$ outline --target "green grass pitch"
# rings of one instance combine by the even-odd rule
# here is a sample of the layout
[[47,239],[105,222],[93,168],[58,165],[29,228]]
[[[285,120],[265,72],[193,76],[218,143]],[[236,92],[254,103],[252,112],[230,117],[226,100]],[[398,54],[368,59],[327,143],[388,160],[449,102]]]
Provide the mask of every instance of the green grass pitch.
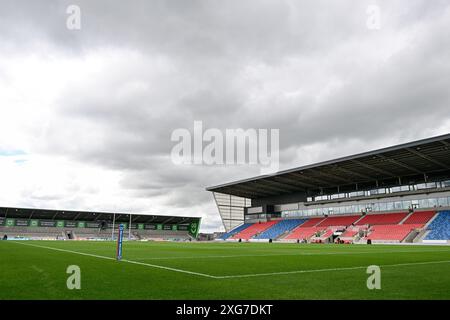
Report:
[[[314,245],[263,243],[197,243],[125,242],[123,248],[124,261],[114,261],[116,244],[112,242],[52,241],[0,241],[0,299],[240,299],[450,299],[450,246],[338,245]],[[366,267],[370,265],[378,265],[381,269],[381,290],[369,290],[366,285],[367,278]],[[66,272],[68,265],[78,265],[81,270],[81,290],[67,290],[66,281],[69,276]]]

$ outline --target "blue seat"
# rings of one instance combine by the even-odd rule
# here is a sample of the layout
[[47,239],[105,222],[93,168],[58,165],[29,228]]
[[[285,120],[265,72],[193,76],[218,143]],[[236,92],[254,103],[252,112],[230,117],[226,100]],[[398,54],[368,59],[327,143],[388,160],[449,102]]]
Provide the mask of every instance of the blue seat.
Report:
[[441,211],[443,212],[439,212],[437,217],[433,220],[427,228],[428,230],[432,230],[426,235],[425,240],[450,240],[450,211]]
[[225,240],[229,238],[235,234],[240,232],[242,231],[251,225],[253,225],[250,223],[245,223],[235,228],[219,237],[219,239]]
[[301,224],[302,224],[307,220],[305,219],[288,219],[284,220],[281,220],[277,223],[268,229],[256,236],[255,239],[275,239],[277,238],[286,232],[292,230]]

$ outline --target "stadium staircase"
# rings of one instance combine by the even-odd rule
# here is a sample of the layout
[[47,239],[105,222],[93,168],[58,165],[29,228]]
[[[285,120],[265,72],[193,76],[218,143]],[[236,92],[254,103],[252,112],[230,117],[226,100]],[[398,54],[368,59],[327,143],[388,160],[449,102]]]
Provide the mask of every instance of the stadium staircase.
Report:
[[398,224],[402,225],[400,224],[402,224],[413,215],[414,212],[409,212],[407,216],[401,220]]
[[360,227],[349,226],[338,238],[346,243],[352,243],[357,240],[360,230],[361,230]]
[[316,225],[316,226],[321,227],[340,226],[344,226],[346,227],[350,225],[360,219],[360,215],[349,215],[347,216],[338,216],[328,217],[323,220]]
[[318,218],[311,218],[306,221],[301,227],[314,227],[327,218],[323,217],[320,217]]
[[321,231],[319,236],[314,236],[310,238],[310,242],[315,243],[327,243],[331,241],[330,239],[333,235],[335,230],[333,228],[329,228],[325,230],[323,230]]
[[317,227],[304,227],[304,224],[296,228],[286,236],[282,239],[287,240],[308,240],[312,237],[318,232],[323,230],[325,228]]
[[358,221],[357,219],[354,223],[354,225],[358,225],[356,224],[366,216],[364,215],[360,215],[358,219]]
[[416,237],[413,241],[414,242],[419,243],[423,242],[423,241],[426,237],[431,231],[428,227],[439,215],[438,212],[435,212],[434,216],[424,225],[421,231]]
[[413,240],[412,242],[417,243],[421,243],[428,234],[431,231],[424,228],[416,235],[416,236]]

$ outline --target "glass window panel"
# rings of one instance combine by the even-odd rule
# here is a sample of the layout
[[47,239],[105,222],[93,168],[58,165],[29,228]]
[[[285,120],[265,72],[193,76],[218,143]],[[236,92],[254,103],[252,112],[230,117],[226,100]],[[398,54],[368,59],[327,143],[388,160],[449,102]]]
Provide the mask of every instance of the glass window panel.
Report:
[[386,209],[389,210],[394,210],[394,203],[392,202],[387,202],[386,205]]
[[428,199],[428,205],[431,209],[431,207],[436,207],[438,203],[436,198],[430,198],[432,199]]
[[441,206],[448,206],[448,199],[445,197],[441,197],[443,198],[439,198],[438,201],[438,205]]
[[428,199],[420,199],[419,202],[419,208],[428,208]]
[[436,182],[428,182],[430,183],[426,183],[426,188],[436,188]]
[[411,201],[409,200],[405,200],[407,201],[402,201],[402,205],[403,209],[407,209],[411,208]]

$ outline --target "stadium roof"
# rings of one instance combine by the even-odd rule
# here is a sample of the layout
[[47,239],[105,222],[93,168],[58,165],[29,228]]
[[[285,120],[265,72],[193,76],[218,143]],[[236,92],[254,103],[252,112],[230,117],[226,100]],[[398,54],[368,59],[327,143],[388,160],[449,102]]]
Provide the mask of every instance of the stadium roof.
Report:
[[[20,219],[70,220],[79,221],[112,221],[113,219],[114,213],[87,211],[57,210],[49,209],[16,208],[11,207],[0,207],[0,217]],[[158,215],[131,214],[131,223],[150,223],[173,224],[178,224],[189,223],[200,218],[192,217],[166,216]],[[115,213],[115,222],[129,222],[130,217],[130,213]]]
[[269,175],[260,176],[207,188],[208,191],[216,192],[254,199],[298,192],[322,191],[327,189],[354,190],[356,185],[361,188],[394,184],[400,184],[402,180],[415,181],[426,181],[438,176],[450,177],[450,134],[443,135],[380,149],[282,171]]

